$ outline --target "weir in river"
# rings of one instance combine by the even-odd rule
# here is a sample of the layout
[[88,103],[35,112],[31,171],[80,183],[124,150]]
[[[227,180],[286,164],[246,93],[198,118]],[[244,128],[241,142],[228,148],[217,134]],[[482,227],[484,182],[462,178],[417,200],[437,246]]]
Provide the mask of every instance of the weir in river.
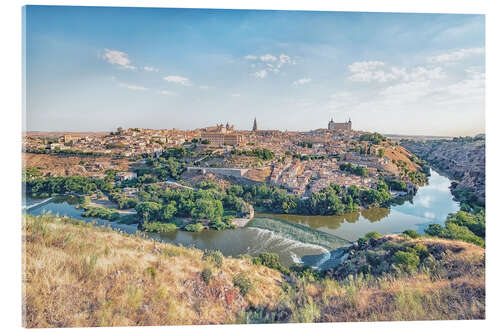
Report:
[[256,217],[250,221],[248,225],[249,228],[257,228],[271,231],[285,238],[291,239],[301,243],[312,244],[331,250],[336,249],[340,247],[347,246],[350,242],[337,236],[320,231],[312,229],[302,225],[280,220],[263,217]]

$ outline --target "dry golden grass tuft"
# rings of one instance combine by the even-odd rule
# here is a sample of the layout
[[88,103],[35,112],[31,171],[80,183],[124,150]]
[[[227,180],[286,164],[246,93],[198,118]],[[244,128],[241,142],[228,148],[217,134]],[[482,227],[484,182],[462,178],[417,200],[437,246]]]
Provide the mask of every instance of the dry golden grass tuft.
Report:
[[[202,252],[129,235],[65,218],[44,216],[25,216],[23,232],[24,268],[24,326],[29,327],[61,327],[200,324],[233,323],[238,314],[251,304],[255,305],[272,304],[280,295],[282,278],[279,272],[263,267],[254,265],[248,260],[225,258],[220,270],[210,262],[202,260]],[[232,279],[237,272],[244,272],[255,287],[244,298],[233,284]],[[213,273],[207,284],[201,277],[201,272],[208,267]]]

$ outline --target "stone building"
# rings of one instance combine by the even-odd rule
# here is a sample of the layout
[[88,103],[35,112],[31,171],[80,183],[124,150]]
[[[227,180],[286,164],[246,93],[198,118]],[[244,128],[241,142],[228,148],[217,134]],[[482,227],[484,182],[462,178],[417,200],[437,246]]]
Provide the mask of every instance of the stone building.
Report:
[[201,135],[201,140],[208,140],[212,146],[220,146],[227,145],[236,146],[243,142],[242,136],[240,134],[234,133],[234,125],[229,125],[229,122],[225,126],[221,124],[216,126],[210,127],[205,128]]
[[333,117],[332,117],[328,124],[328,130],[339,131],[337,130],[350,131],[352,130],[352,123],[350,119],[349,120],[348,122],[334,122]]

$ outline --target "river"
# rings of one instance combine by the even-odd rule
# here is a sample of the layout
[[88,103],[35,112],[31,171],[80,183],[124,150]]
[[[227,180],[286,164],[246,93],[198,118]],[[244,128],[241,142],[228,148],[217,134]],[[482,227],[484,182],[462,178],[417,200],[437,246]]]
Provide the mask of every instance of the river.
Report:
[[[259,214],[244,228],[219,231],[207,230],[197,233],[182,231],[160,234],[146,234],[151,238],[201,249],[219,249],[224,255],[235,257],[242,254],[255,255],[265,251],[279,254],[281,263],[288,266],[294,263],[303,263],[322,268],[332,262],[332,253],[336,248],[344,246],[371,231],[376,231],[382,234],[398,233],[410,228],[422,233],[426,226],[432,223],[444,224],[447,214],[458,211],[459,205],[453,200],[449,189],[450,183],[449,179],[431,170],[428,184],[420,188],[412,200],[390,208],[375,208],[338,216],[307,216],[276,214]],[[43,200],[29,198],[25,200],[24,207],[34,207],[27,210],[29,214],[38,215],[48,212],[110,226],[128,233],[136,233],[137,225],[125,225],[98,219],[81,217],[82,210],[75,207],[77,203],[74,199],[62,197],[35,205]]]
[[421,186],[411,201],[406,201],[401,205],[397,205],[390,208],[372,208],[342,215],[330,216],[307,216],[280,214],[258,214],[257,216],[283,220],[306,226],[315,230],[322,231],[348,240],[353,241],[371,231],[376,231],[382,234],[399,233],[409,229],[422,233],[429,224],[434,223],[444,225],[447,215],[459,211],[459,204],[453,198],[449,188],[451,184],[449,179],[432,170],[428,185]]

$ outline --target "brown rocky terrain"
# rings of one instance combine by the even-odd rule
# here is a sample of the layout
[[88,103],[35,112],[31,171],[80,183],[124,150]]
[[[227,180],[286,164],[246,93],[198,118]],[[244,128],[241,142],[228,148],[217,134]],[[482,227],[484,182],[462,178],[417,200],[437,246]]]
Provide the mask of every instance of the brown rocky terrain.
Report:
[[425,160],[432,166],[439,171],[444,173],[453,179],[460,181],[456,189],[468,189],[474,192],[480,202],[484,203],[485,199],[485,140],[477,137],[471,140],[459,139],[449,141],[445,140],[419,142],[413,141],[400,141],[402,145],[420,158]]
[[131,162],[126,159],[114,159],[109,157],[61,156],[46,154],[41,154],[23,153],[22,158],[26,168],[36,168],[45,176],[49,175],[54,176],[72,176],[76,175],[83,176],[103,176],[106,170],[112,169],[122,171],[130,171],[132,162]]

